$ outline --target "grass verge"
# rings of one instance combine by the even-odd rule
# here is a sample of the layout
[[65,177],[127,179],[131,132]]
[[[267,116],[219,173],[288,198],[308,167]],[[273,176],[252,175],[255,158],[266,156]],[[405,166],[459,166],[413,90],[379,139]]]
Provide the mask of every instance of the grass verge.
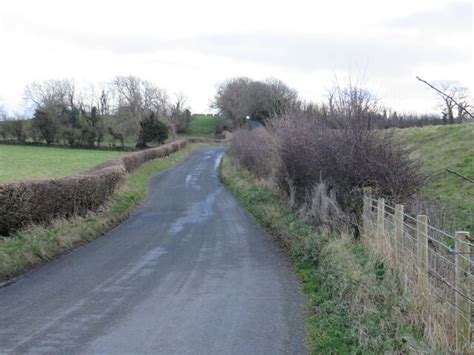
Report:
[[439,201],[443,205],[449,208],[449,220],[445,227],[451,232],[455,230],[467,230],[474,234],[474,184],[446,170],[450,170],[460,174],[472,180],[474,179],[474,123],[467,123],[445,126],[429,126],[418,128],[401,129],[397,130],[398,135],[409,145],[415,148],[413,158],[421,159],[431,174],[429,182],[422,192],[422,196]]
[[282,244],[295,266],[308,299],[306,326],[308,334],[307,344],[310,353],[373,353],[396,352],[422,352],[427,350],[416,328],[409,323],[409,302],[401,293],[402,286],[397,274],[386,267],[384,260],[375,256],[364,244],[354,241],[347,236],[335,233],[323,233],[310,224],[305,223],[296,210],[290,208],[284,199],[269,189],[266,183],[238,165],[231,157],[226,155],[223,161],[221,173],[222,181],[234,194],[263,227]]
[[91,241],[110,230],[128,217],[146,196],[148,192],[148,181],[150,177],[161,171],[171,167],[184,160],[196,148],[210,145],[208,144],[192,144],[166,158],[158,159],[148,162],[127,177],[126,183],[112,196],[110,200],[97,211],[82,217],[78,216],[67,220],[57,220],[47,227],[35,225],[20,231],[10,237],[0,239],[0,280],[7,280],[35,266],[43,264],[76,247]]

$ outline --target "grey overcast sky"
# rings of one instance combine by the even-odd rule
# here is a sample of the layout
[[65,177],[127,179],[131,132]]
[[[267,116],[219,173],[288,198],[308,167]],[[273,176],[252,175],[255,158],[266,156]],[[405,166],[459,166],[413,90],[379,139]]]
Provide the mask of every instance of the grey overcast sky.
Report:
[[356,76],[363,76],[384,105],[398,110],[423,113],[436,109],[435,95],[415,79],[416,74],[432,81],[447,80],[457,81],[474,92],[473,46],[473,1],[414,0],[366,1],[241,0],[237,1],[211,0],[189,1],[180,0],[156,1],[135,0],[131,1],[52,1],[17,0],[2,2],[0,9],[0,103],[10,111],[23,111],[22,95],[25,85],[35,80],[71,78],[78,82],[107,82],[116,75],[135,75],[151,81],[172,93],[182,91],[187,95],[194,112],[207,112],[218,82],[230,77],[247,76],[254,79],[279,78],[297,90],[303,98],[320,102],[336,77],[344,79],[350,71]]

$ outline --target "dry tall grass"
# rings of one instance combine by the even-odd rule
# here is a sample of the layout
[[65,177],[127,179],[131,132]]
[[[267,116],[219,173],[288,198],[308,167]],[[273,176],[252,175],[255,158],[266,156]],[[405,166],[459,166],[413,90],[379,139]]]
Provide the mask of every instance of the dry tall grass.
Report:
[[[416,226],[410,227],[407,221],[403,221],[401,233],[397,236],[395,226],[396,222],[393,213],[387,211],[383,215],[383,231],[380,227],[380,222],[377,222],[377,213],[372,207],[364,218],[364,228],[363,241],[375,254],[383,258],[393,270],[398,271],[402,287],[401,292],[411,300],[407,317],[414,326],[421,330],[432,346],[450,352],[465,352],[457,348],[456,317],[457,311],[455,297],[456,293],[452,287],[446,284],[456,285],[455,268],[455,255],[444,251],[437,245],[429,240],[428,256],[427,254],[428,266],[422,263],[419,253],[420,246],[416,234]],[[391,209],[387,206],[383,208]]]

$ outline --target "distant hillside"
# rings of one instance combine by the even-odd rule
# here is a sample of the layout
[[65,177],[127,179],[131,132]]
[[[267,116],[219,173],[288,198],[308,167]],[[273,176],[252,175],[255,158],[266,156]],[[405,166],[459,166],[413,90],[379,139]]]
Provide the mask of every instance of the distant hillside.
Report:
[[474,181],[474,122],[469,124],[442,126],[431,126],[397,130],[397,134],[401,136],[403,140],[415,148],[413,156],[421,159],[432,174],[428,186],[424,189],[423,194],[428,197],[437,199],[448,207],[452,215],[452,222],[450,226],[458,230],[467,229],[474,235],[474,184],[446,170],[451,170]]

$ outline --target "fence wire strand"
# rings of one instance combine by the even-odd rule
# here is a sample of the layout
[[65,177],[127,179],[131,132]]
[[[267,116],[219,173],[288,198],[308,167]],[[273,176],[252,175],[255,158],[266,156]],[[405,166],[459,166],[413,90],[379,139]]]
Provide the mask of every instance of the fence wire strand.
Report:
[[[472,307],[474,303],[473,293],[474,289],[474,262],[471,252],[462,252],[462,245],[466,245],[470,248],[474,247],[471,239],[459,238],[437,228],[407,213],[400,213],[396,206],[392,206],[386,203],[379,206],[379,200],[369,197],[365,197],[365,206],[367,206],[367,215],[363,215],[363,220],[371,225],[374,231],[381,232],[382,236],[394,248],[389,248],[383,253],[395,255],[395,260],[403,260],[405,256],[410,262],[400,263],[399,267],[409,285],[415,285],[419,274],[424,269],[427,273],[430,286],[429,291],[438,301],[449,306],[455,314],[470,324],[472,330]],[[466,312],[457,305],[460,297],[469,303],[470,312]],[[457,278],[460,272],[467,276],[467,286],[458,283]],[[419,248],[427,248],[426,262],[419,259]],[[462,338],[468,343],[472,339],[466,339],[462,332],[456,331],[457,337]],[[379,229],[379,219],[382,215],[383,229]],[[396,220],[400,217],[401,224]],[[423,245],[427,242],[432,244]]]

